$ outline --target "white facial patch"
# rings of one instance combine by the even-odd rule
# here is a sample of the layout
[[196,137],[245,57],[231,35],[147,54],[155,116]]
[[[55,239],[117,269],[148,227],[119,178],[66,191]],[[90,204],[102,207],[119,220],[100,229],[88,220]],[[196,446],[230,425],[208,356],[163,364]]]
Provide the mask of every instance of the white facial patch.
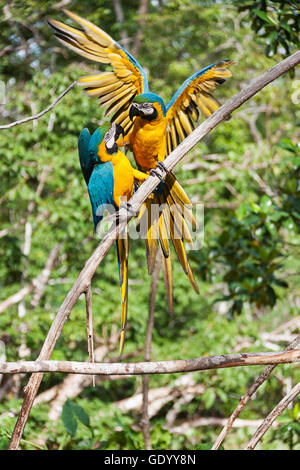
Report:
[[114,122],[112,125],[112,126],[107,132],[104,137],[104,140],[106,144],[107,148],[111,149],[114,146],[115,142],[115,134],[116,126]]
[[144,104],[140,105],[140,109],[144,114],[145,115],[151,115],[153,113],[154,109],[152,103],[142,103]]
[[113,136],[107,140],[106,143],[107,148],[111,149],[114,146],[115,142],[114,136]]

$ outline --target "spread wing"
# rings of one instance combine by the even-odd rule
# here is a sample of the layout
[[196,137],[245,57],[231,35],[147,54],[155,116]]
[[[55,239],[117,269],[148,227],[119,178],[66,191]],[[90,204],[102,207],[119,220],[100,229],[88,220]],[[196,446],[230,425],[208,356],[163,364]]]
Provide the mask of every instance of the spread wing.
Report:
[[52,19],[48,19],[50,26],[54,28],[57,39],[64,45],[81,55],[91,60],[112,66],[112,71],[108,71],[94,75],[84,76],[79,79],[78,83],[86,89],[88,95],[98,97],[102,106],[106,107],[106,116],[112,116],[111,120],[120,124],[127,134],[133,124],[129,118],[129,111],[130,105],[135,96],[149,90],[146,74],[138,62],[128,51],[115,41],[106,33],[92,23],[73,13],[67,10],[63,10],[68,16],[80,25],[84,29],[78,29]]
[[185,81],[171,99],[166,107],[167,111],[168,128],[167,137],[167,153],[169,154],[188,135],[192,132],[201,113],[205,116],[205,118],[209,116],[219,108],[220,104],[211,94],[214,89],[232,75],[228,67],[234,64],[234,61],[226,60],[222,60],[207,67],[195,73]]

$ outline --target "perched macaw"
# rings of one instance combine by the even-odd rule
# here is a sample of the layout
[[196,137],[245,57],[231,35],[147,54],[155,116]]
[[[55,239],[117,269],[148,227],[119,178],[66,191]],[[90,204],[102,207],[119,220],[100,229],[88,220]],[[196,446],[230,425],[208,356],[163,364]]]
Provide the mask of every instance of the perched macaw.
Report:
[[[95,230],[102,219],[104,211],[109,206],[119,210],[120,204],[124,199],[129,200],[133,194],[134,180],[142,182],[147,178],[147,175],[133,168],[124,153],[120,151],[116,142],[123,131],[122,127],[118,124],[109,122],[99,127],[91,137],[87,128],[83,129],[79,137],[78,144],[79,156],[82,172],[86,182],[91,203]],[[129,242],[127,225],[123,232],[116,241],[121,295],[122,313],[120,347],[120,355],[122,352],[125,338],[128,306],[128,264]]]
[[[185,81],[166,106],[161,97],[149,91],[148,81],[144,70],[135,58],[123,47],[97,26],[85,19],[67,10],[62,11],[79,24],[83,29],[78,29],[52,19],[48,20],[60,42],[80,55],[97,62],[110,65],[112,70],[79,78],[78,83],[84,87],[89,96],[99,97],[100,104],[106,108],[106,115],[111,116],[111,121],[122,125],[126,135],[124,139],[120,139],[119,145],[128,145],[132,150],[139,169],[154,174],[157,166],[164,169],[163,160],[194,128],[201,112],[206,118],[219,108],[219,102],[210,94],[213,90],[232,75],[228,67],[235,62],[228,60],[221,60],[195,73]],[[175,250],[183,268],[195,290],[198,290],[185,250],[184,241],[191,242],[191,237],[185,219],[196,225],[191,209],[187,210],[187,205],[191,208],[190,200],[172,173],[168,173],[164,178],[163,184],[149,198],[142,207],[142,213],[156,202],[163,204],[165,208],[148,230],[148,239],[146,243],[149,275],[153,272],[157,246],[156,240],[151,235],[158,232],[159,240],[163,255],[164,276],[168,293],[169,309],[173,309],[172,275],[167,234],[167,223],[170,227],[170,234]],[[176,236],[178,226],[184,227],[182,236]]]

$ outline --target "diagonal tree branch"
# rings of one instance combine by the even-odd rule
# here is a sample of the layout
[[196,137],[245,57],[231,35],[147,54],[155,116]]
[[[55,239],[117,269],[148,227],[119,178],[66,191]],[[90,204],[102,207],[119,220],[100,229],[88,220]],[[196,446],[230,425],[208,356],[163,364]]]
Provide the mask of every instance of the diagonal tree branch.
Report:
[[[271,68],[230,99],[196,129],[165,159],[164,164],[168,171],[172,170],[197,143],[235,110],[263,88],[280,76],[300,63],[300,50]],[[81,294],[85,292],[96,270],[120,232],[132,216],[127,217],[117,225],[111,228],[88,260],[85,265],[60,308],[49,331],[39,356],[38,360],[48,360],[61,333],[63,327],[69,316],[74,305]],[[44,374],[39,373],[31,376],[25,391],[25,397],[12,437],[9,449],[17,449],[35,397]],[[132,211],[137,213],[143,203],[160,182],[160,178],[156,176],[150,176],[139,188],[130,200]]]
[[8,129],[13,127],[30,121],[35,120],[41,117],[55,107],[58,102],[77,84],[77,81],[75,81],[70,85],[56,98],[54,102],[42,111],[37,114],[17,121],[4,125],[0,125],[0,130]]
[[259,427],[245,448],[245,450],[253,450],[256,446],[259,441],[271,426],[275,420],[288,406],[297,396],[300,392],[300,382],[295,386],[290,391],[276,406],[272,411],[264,420]]
[[[212,450],[217,450],[221,445],[232,426],[233,426],[234,422],[246,405],[257,390],[267,379],[270,375],[276,366],[276,364],[268,366],[265,370],[255,381],[244,396],[241,397],[238,405],[227,421],[221,432],[218,436],[216,440],[213,445]],[[285,350],[286,351],[292,350],[294,348],[300,343],[300,335],[298,335],[288,346]]]

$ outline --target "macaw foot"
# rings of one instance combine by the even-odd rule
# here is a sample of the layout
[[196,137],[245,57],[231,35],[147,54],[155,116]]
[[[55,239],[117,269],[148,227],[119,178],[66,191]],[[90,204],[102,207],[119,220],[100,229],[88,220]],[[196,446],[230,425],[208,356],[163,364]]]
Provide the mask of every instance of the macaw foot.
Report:
[[160,180],[161,181],[169,171],[166,167],[163,162],[158,162],[156,168],[150,170],[150,172],[149,172],[151,176],[155,176],[159,178]]
[[[119,207],[119,213],[126,211],[126,215],[132,217],[137,217],[138,213],[133,209],[131,204],[127,202],[122,202]],[[122,219],[122,214],[121,217]]]

